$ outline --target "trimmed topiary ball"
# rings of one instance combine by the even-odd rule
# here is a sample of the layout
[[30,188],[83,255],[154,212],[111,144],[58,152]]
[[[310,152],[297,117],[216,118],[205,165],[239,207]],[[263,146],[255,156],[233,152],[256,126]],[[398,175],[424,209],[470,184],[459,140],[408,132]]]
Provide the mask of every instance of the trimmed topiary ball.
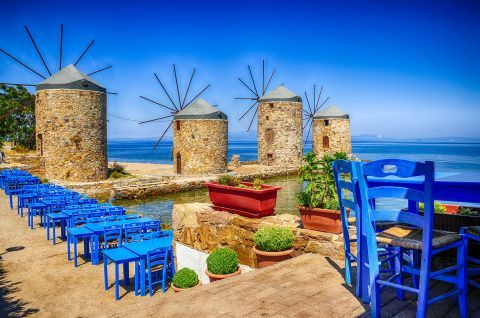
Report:
[[183,268],[176,272],[173,278],[172,282],[175,287],[182,288],[190,288],[196,286],[199,282],[198,276],[196,272],[191,269],[187,268]]
[[229,248],[219,248],[211,253],[206,260],[207,264],[208,272],[219,275],[231,274],[237,271],[239,263],[237,253]]
[[284,251],[292,248],[293,243],[294,239],[294,235],[291,230],[287,228],[275,227],[265,228],[260,229],[255,233],[254,238],[256,248],[262,251],[269,252],[275,252]]

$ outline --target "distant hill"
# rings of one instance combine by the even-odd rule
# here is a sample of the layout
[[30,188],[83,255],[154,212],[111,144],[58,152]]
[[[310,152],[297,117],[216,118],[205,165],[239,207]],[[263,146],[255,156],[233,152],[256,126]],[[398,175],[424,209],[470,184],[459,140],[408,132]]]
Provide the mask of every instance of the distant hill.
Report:
[[467,143],[480,143],[480,138],[453,137],[445,137],[423,138],[398,138],[386,137],[379,135],[375,135],[363,134],[365,135],[352,136],[352,142],[364,142],[368,141],[381,142],[435,142],[439,143],[444,142]]

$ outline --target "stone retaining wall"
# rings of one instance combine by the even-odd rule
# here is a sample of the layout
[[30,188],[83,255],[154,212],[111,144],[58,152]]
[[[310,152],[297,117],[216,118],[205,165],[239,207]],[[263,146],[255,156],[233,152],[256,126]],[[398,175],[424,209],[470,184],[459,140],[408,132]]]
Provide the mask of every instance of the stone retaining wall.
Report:
[[192,203],[188,204],[178,204],[173,207],[172,222],[176,241],[201,251],[210,252],[221,246],[229,247],[237,252],[241,263],[252,267],[256,266],[256,257],[252,250],[254,233],[261,227],[277,226],[288,227],[295,233],[294,250],[294,256],[306,253],[316,253],[337,259],[343,259],[343,236],[300,228],[301,224],[300,217],[288,214],[270,216],[259,219],[254,219],[240,216],[226,212],[213,210],[210,204],[202,203]]

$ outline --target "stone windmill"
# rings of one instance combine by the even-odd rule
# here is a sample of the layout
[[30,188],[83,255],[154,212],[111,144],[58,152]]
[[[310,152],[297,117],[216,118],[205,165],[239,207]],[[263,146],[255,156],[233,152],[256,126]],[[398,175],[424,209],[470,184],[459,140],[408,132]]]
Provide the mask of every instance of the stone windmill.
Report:
[[322,101],[323,85],[317,95],[316,85],[313,86],[313,98],[309,98],[306,91],[305,96],[308,107],[304,107],[304,118],[305,122],[304,129],[308,127],[305,143],[306,145],[311,133],[312,146],[312,150],[319,158],[325,154],[332,154],[336,152],[344,152],[351,155],[352,150],[351,145],[350,124],[349,115],[336,106],[331,105],[326,107],[329,97]]
[[62,58],[63,54],[63,23],[60,30],[60,45],[58,71],[53,75],[27,25],[25,29],[48,75],[44,75],[26,64],[5,50],[0,49],[1,52],[19,64],[43,79],[39,84],[27,84],[3,83],[9,85],[35,86],[36,90],[35,107],[36,135],[37,149],[40,155],[44,160],[46,178],[50,180],[85,181],[97,181],[106,179],[108,175],[106,111],[107,100],[106,95],[106,89],[89,77],[113,66],[108,66],[86,74],[79,71],[76,67],[93,44],[94,40],[89,43],[74,63],[64,67]]
[[168,125],[154,145],[154,150],[163,139],[169,129],[173,126],[173,148],[172,153],[174,164],[174,173],[181,174],[210,174],[226,172],[227,166],[228,138],[228,120],[226,115],[200,97],[210,86],[209,84],[187,102],[187,99],[196,70],[193,70],[184,94],[181,93],[176,67],[173,64],[173,72],[177,94],[170,94],[155,72],[154,75],[170,103],[167,105],[143,96],[139,97],[169,111],[167,115],[141,122],[140,124],[155,122],[168,121]]

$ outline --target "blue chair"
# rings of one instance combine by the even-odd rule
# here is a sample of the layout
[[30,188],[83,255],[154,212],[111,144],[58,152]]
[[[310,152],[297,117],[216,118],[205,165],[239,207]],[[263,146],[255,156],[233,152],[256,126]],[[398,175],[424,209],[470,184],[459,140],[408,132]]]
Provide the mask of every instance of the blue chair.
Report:
[[103,249],[107,249],[117,247],[121,247],[122,245],[122,225],[109,225],[111,226],[106,226],[104,229],[103,242]]
[[170,259],[170,248],[162,247],[163,248],[158,248],[148,252],[147,255],[146,266],[147,264],[146,280],[149,291],[150,296],[153,296],[153,285],[161,284],[162,288],[162,292],[166,292],[166,285],[168,270]]
[[160,221],[154,220],[156,221],[152,221],[144,222],[143,224],[143,228],[144,232],[158,232],[160,229]]
[[[384,159],[363,164],[355,163],[360,176],[359,181],[361,209],[361,229],[366,241],[368,259],[371,312],[371,317],[379,317],[381,313],[380,290],[386,287],[392,287],[397,289],[397,297],[402,300],[404,296],[404,291],[418,294],[417,311],[416,317],[426,317],[428,306],[449,297],[458,297],[459,308],[461,317],[467,317],[466,262],[465,238],[455,233],[433,230],[433,219],[434,215],[432,190],[434,179],[434,163],[429,161],[422,163],[393,159]],[[379,198],[395,198],[406,199],[410,202],[424,202],[424,212],[423,216],[414,211],[387,211],[378,209],[375,205],[375,200]],[[403,178],[416,177],[424,179],[423,191],[419,190],[392,186],[368,186],[374,178],[392,177]],[[380,276],[380,271],[378,251],[378,243],[383,243],[395,248],[395,253],[390,256],[394,259],[395,269],[394,274],[386,278]],[[432,256],[450,249],[457,249],[457,264],[434,272],[431,269]],[[440,280],[454,285],[453,289],[434,298],[428,299],[429,284],[431,279]],[[422,253],[420,268],[404,264],[403,258],[405,250],[416,250]],[[403,273],[408,273],[419,277],[419,284],[418,288],[408,286],[404,284]],[[398,222],[406,225],[394,225],[383,232],[377,233],[375,224],[382,221],[393,222]],[[456,278],[451,272],[457,273]]]
[[121,221],[123,220],[122,216],[116,215],[112,215],[105,217],[105,218],[107,222],[112,222]]
[[120,300],[119,289],[119,265],[123,263],[124,279],[124,284],[128,286],[129,280],[129,263],[134,261],[135,267],[135,274],[134,285],[135,295],[138,295],[138,284],[137,273],[139,273],[139,264],[138,266],[139,256],[126,248],[119,247],[121,248],[117,248],[105,250],[102,251],[103,255],[104,265],[104,280],[105,290],[108,290],[109,286],[108,281],[108,266],[109,262],[115,263],[115,294],[116,300]]
[[156,231],[158,232],[147,232],[149,233],[144,232],[140,234],[133,235],[131,238],[131,242],[139,242],[148,240],[156,238],[160,238],[160,231]]
[[131,241],[133,236],[140,234],[143,230],[143,223],[139,222],[136,222],[134,223],[125,224],[124,227],[124,241],[127,242]]
[[123,215],[123,220],[128,220],[139,219],[140,217],[140,215],[136,214],[125,214],[127,215]]
[[[361,264],[364,264],[361,260],[360,245],[360,221],[360,205],[357,197],[358,187],[358,175],[354,163],[346,160],[336,160],[332,165],[337,193],[340,206],[340,214],[342,225],[342,229],[344,240],[345,266],[345,281],[347,285],[352,286],[351,276],[352,277],[351,271],[352,263],[357,263],[357,268],[355,292],[356,296],[361,298],[362,285]],[[350,215],[355,216],[355,227],[357,234],[355,239],[350,239],[349,224],[347,209],[350,209]],[[357,245],[357,249],[356,253],[352,253],[350,244],[355,242]]]
[[[480,289],[480,283],[468,278],[475,276],[480,276],[480,267],[478,267],[480,264],[480,259],[475,258],[472,256],[467,256],[467,274],[468,284]],[[465,227],[461,228],[461,233],[465,236],[467,240],[472,240],[480,243],[480,226],[471,226],[469,227]],[[468,262],[474,263],[477,267],[468,268]]]
[[105,222],[105,218],[101,216],[102,217],[91,217],[90,213],[89,216],[86,221],[87,224],[96,223],[100,223]]

